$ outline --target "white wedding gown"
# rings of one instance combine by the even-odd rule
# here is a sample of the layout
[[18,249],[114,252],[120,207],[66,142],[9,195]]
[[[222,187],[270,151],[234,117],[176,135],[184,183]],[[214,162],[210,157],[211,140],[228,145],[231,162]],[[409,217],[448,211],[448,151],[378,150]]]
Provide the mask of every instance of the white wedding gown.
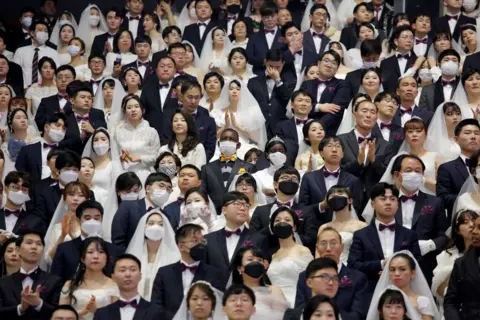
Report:
[[92,182],[94,186],[98,187],[105,190],[110,190],[112,183],[115,184],[115,181],[112,181],[112,162],[110,162],[105,168],[101,169],[96,169],[93,178]]
[[340,256],[340,260],[346,267],[349,254],[349,251],[352,244],[353,238],[353,232],[339,232],[340,236],[341,234],[342,242],[343,246],[344,244],[344,249],[341,254]]
[[253,320],[262,320],[266,319],[273,320],[279,320],[283,319],[285,311],[288,309],[288,304],[286,300],[276,296],[272,295],[270,287],[258,287],[253,289],[255,295],[256,301],[255,305],[256,311],[250,319]]
[[465,192],[467,193],[463,193],[460,197],[458,197],[456,205],[456,212],[467,209],[468,210],[472,210],[476,212],[480,212],[480,205],[476,203],[472,197],[472,194],[469,192]]
[[313,259],[313,255],[306,255],[308,256],[286,257],[279,259],[273,259],[268,269],[267,274],[272,284],[273,285],[279,287],[283,292],[290,308],[293,308],[295,304],[296,290],[299,274],[305,270],[307,266]]
[[[435,161],[437,157],[437,153],[435,152],[426,152],[425,154],[420,157],[424,163],[425,165],[424,177],[429,179],[436,180],[436,165]],[[433,195],[436,193],[423,186],[423,184],[420,188],[421,191],[428,194]]]
[[[112,297],[119,297],[120,295],[119,290],[117,286],[108,288],[92,290],[82,289],[78,289],[74,291],[72,305],[75,309],[79,313],[85,309],[89,302],[92,296],[95,296],[95,300],[97,309],[104,307],[112,303]],[[93,312],[86,315],[80,318],[80,320],[92,320],[94,316]],[[67,297],[68,293],[65,294],[63,289],[60,297]]]

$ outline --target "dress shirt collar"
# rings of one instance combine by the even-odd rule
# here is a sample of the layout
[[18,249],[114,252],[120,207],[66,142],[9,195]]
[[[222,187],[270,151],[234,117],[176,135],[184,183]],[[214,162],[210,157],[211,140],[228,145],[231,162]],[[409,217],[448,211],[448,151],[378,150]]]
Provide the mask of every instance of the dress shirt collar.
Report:
[[343,266],[343,263],[341,262],[339,262],[337,266],[337,272],[339,275]]
[[199,267],[198,266],[200,263],[200,261],[195,261],[194,263],[190,264],[186,262],[182,259],[181,258],[180,263],[181,263],[189,267],[195,266]]
[[267,30],[273,30],[273,34],[275,37],[278,27],[279,26],[276,26],[272,29],[264,29]]
[[210,17],[209,19],[203,22],[199,21],[198,23],[205,23],[203,24],[208,25],[210,23],[211,19]]
[[379,119],[377,119],[377,123],[380,129],[381,127],[382,122],[383,124],[387,124],[387,125],[392,123],[391,119],[389,122],[385,122]]
[[37,271],[38,267],[38,266],[36,267],[30,271],[29,272],[25,271],[22,267],[20,268],[19,272],[25,274],[31,274]]
[[370,138],[371,136],[371,132],[366,136],[364,137],[362,134],[361,135],[355,127],[354,132],[355,133],[357,140],[360,137],[362,137],[366,139]]
[[224,229],[227,231],[233,232],[237,230],[236,229],[240,229],[242,233],[244,231],[245,225],[243,225],[233,230],[231,229],[227,226],[226,225]]
[[128,18],[133,17],[138,17],[139,19],[143,16],[140,14],[139,14],[135,16],[132,15],[130,11],[128,11],[126,15]]
[[465,163],[466,159],[469,159],[469,157],[468,157],[462,153],[460,155],[461,160],[462,158],[463,163]]
[[149,201],[147,197],[143,198],[145,199],[146,208],[148,211],[148,208],[153,207],[153,208],[157,208],[157,206],[153,204],[153,203]]
[[402,105],[400,105],[399,109],[404,110],[408,110],[410,109],[412,112],[413,115],[413,112],[416,107],[416,106],[414,103],[411,107],[411,108],[407,108]]
[[[169,86],[168,88],[169,90],[173,87],[172,86],[173,79],[167,82]],[[159,80],[159,84],[166,84],[164,83],[163,83],[160,81]]]
[[[385,223],[380,222],[379,220],[375,219],[375,225],[378,232],[380,224],[384,224]],[[392,225],[396,223],[395,220],[395,218],[392,218],[392,221],[388,223],[387,223],[384,225],[388,226]]]
[[129,302],[133,300],[136,300],[137,304],[141,303],[140,302],[141,297],[140,294],[137,294],[133,299],[127,300],[125,299],[120,295],[119,299],[120,301]]
[[[405,196],[406,195],[400,188],[399,191],[399,200],[401,196]],[[418,190],[413,194],[410,196],[418,196],[419,192],[419,190]]]

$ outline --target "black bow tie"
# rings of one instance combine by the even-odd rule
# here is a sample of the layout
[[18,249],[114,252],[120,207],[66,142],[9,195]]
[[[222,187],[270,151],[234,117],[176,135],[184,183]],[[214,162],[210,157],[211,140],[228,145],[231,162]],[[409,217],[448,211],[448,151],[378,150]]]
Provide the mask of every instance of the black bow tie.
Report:
[[129,19],[130,21],[135,20],[139,21],[140,19],[140,17],[138,16],[134,17],[130,16]]
[[58,146],[55,144],[51,144],[43,143],[43,148],[54,148]]
[[150,61],[143,62],[137,61],[137,62],[138,67],[145,66],[143,67],[148,67],[150,65]]
[[458,15],[453,16],[451,15],[445,15],[447,16],[449,20],[454,19],[454,20],[458,20],[459,16],[458,18]]
[[239,236],[241,235],[241,229],[239,228],[234,231],[232,231],[224,230],[224,233],[227,238],[231,237],[234,233],[235,234]]
[[276,203],[277,207],[286,207],[290,208],[291,207],[290,202],[284,202],[284,203],[277,200]]
[[184,202],[184,198],[182,197],[178,197],[176,201],[179,205],[180,204]]
[[319,37],[319,39],[322,35],[322,33],[320,33],[312,32],[312,37]]
[[95,80],[91,79],[90,82],[92,84],[99,85],[101,83],[102,79],[98,80]]
[[20,209],[18,210],[10,210],[5,208],[4,213],[5,211],[5,217],[7,217],[13,214],[14,215],[17,217],[20,215],[21,211]]
[[267,34],[269,33],[273,35],[275,32],[275,30],[269,30],[265,29],[264,31],[266,35]]
[[397,59],[403,58],[408,60],[410,58],[410,54],[406,53],[408,54],[403,55],[401,54],[397,54]]
[[420,43],[424,44],[428,44],[428,38],[420,39],[416,38],[416,44],[420,44]]
[[393,232],[395,231],[395,226],[397,225],[393,224],[387,225],[380,223],[379,226],[379,231],[384,231],[382,230],[388,229]]
[[329,84],[330,80],[325,80],[317,79],[317,83],[318,85],[322,84],[327,85]]
[[119,302],[120,308],[121,308],[125,307],[129,305],[133,307],[133,308],[137,308],[137,306],[138,304],[136,299],[129,301],[124,301],[120,300]]
[[60,100],[63,99],[68,100],[69,96],[67,94],[63,95],[61,94],[57,94],[57,95]]
[[207,26],[206,23],[200,23],[202,22],[198,23],[199,28],[201,26],[207,27],[205,26]]
[[77,114],[76,119],[77,122],[82,121],[89,121],[89,117],[88,115],[86,116],[82,116],[78,115]]
[[235,21],[237,19],[236,16],[228,16],[227,19],[227,21]]
[[297,118],[295,119],[296,125],[303,124],[303,125],[307,123],[308,119],[306,119],[302,120]]
[[28,274],[21,272],[19,274],[22,282],[27,278],[29,278],[33,280],[34,281],[38,280],[38,269],[39,271],[38,267],[34,272]]
[[166,84],[159,83],[159,87],[160,89],[165,88],[169,89],[167,88],[169,88],[169,83],[164,83]]
[[469,168],[471,161],[469,158],[466,158],[465,161],[466,166],[468,166]]
[[391,130],[392,128],[392,123],[387,124],[382,122],[381,122],[380,126],[381,130],[385,128],[387,128]]
[[336,178],[338,178],[339,174],[339,171],[331,172],[328,170],[324,168],[323,170],[324,174],[325,179],[326,178],[330,176],[332,176]]
[[360,136],[357,139],[358,143],[360,144],[364,142],[365,141],[371,141],[374,139],[371,137],[367,138]]
[[403,202],[407,202],[405,201],[411,200],[416,201],[417,197],[417,195],[413,194],[415,195],[410,196],[402,195],[400,198],[400,200]]
[[187,264],[181,263],[180,268],[181,266],[181,271],[182,273],[187,270],[189,270],[193,273],[195,273],[197,268],[199,267],[197,265],[189,266],[185,265]]
[[295,51],[295,55],[299,54],[297,55],[302,55],[303,51],[301,50],[296,52]]
[[413,111],[412,108],[406,109],[401,108],[399,109],[402,116],[407,113],[408,114],[412,114]]
[[455,79],[451,80],[446,80],[442,79],[442,86],[446,86],[449,85],[453,86],[455,81]]

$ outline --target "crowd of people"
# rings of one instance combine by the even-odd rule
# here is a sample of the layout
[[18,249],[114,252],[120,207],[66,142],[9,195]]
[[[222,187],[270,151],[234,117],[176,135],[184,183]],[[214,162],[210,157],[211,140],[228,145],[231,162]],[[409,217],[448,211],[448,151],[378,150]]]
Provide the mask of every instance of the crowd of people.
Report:
[[14,21],[0,20],[0,319],[47,320],[266,320],[365,320],[472,320],[480,318],[480,191],[480,32],[476,32],[480,11],[479,0],[444,0],[445,14],[436,18],[422,11],[412,15],[396,11],[383,0],[160,0],[150,12],[143,0],[118,1],[118,7],[102,7],[101,3],[88,5],[79,18],[67,11],[56,11],[57,0],[40,0],[40,11],[27,6],[18,13],[2,12]]

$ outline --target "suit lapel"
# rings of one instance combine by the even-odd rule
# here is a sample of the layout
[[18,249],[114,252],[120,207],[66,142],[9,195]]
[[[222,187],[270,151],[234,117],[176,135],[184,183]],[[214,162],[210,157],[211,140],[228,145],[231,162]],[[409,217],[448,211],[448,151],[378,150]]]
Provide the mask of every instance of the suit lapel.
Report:
[[368,237],[372,244],[375,249],[379,255],[383,259],[384,257],[382,245],[381,245],[377,230],[376,229],[375,221],[376,220],[372,219],[372,222],[368,228],[369,237]]
[[229,264],[229,260],[228,251],[226,243],[226,239],[224,234],[224,230],[226,229],[221,229],[216,233],[217,243],[224,259],[224,260],[228,266]]
[[295,136],[295,141],[298,142],[298,135],[296,127],[295,117],[294,117],[287,123],[289,123],[288,127],[291,132],[291,134],[294,138]]
[[[226,187],[224,187],[228,190],[230,185],[240,169],[240,168],[242,165],[243,164],[239,161],[241,160],[236,160],[233,165],[232,170],[229,176]],[[223,181],[222,182],[223,184]]]
[[42,160],[42,147],[43,147],[41,142],[40,142],[36,144],[35,145],[35,149],[33,150],[35,154],[35,162],[36,170],[41,178]]
[[357,142],[356,136],[353,130],[349,133],[348,134],[347,139],[347,143],[350,147],[354,156],[356,157],[358,155],[359,149],[358,140]]
[[12,274],[11,280],[12,284],[12,287],[11,287],[16,301],[21,302],[21,293],[23,288],[22,287],[22,281],[20,276],[20,272],[15,272],[17,273]]
[[305,43],[305,49],[308,50],[313,51],[311,52],[316,52],[316,49],[312,35],[310,30],[309,30],[306,32],[305,33],[304,39]]
[[[434,105],[435,107],[439,105],[444,101],[446,101],[446,99],[450,99],[450,97],[444,97],[444,94],[442,82],[441,78],[435,83],[434,96]],[[452,92],[453,94],[453,89]]]
[[458,157],[456,162],[455,165],[456,168],[460,174],[461,178],[464,180],[466,180],[467,179],[469,174],[468,173],[466,166],[461,157]]
[[327,37],[323,35],[321,37],[321,42],[320,51],[317,53],[320,55],[324,52],[327,46],[330,41],[331,40]]
[[0,209],[0,229],[2,230],[6,230],[6,224],[5,219],[4,208]]
[[223,176],[221,170],[221,164],[222,164],[220,160],[216,160],[211,167],[214,172],[214,176],[218,179],[218,181],[224,190],[225,190],[225,185],[223,180]]
[[403,226],[403,213],[402,206],[402,202],[399,198],[398,203],[398,208],[396,213],[395,216],[396,223]]
[[[182,273],[180,266],[180,262],[176,262],[172,267],[172,270],[174,278],[173,280],[172,278],[172,283],[176,283],[174,284],[180,286],[180,297],[183,298],[183,296],[185,288],[183,288],[183,284]],[[175,292],[178,292],[178,290],[175,290]]]
[[412,221],[412,225],[411,229],[414,230],[415,228],[415,226],[419,219],[421,215],[423,206],[424,206],[427,199],[426,194],[422,193],[424,192],[419,192],[419,193],[416,200],[413,213]]
[[394,252],[396,252],[402,250],[402,246],[404,238],[404,231],[402,226],[397,225],[396,232],[395,230],[394,247]]
[[142,298],[140,298],[140,302],[137,307],[134,315],[133,320],[141,320],[144,316],[145,314],[148,310],[148,303]]
[[232,260],[236,255],[239,249],[242,248],[243,244],[246,240],[248,237],[248,235],[249,231],[247,227],[244,227],[244,228],[239,238],[239,242],[238,240],[233,256],[232,255]]
[[417,58],[417,57],[412,49],[410,53],[410,58],[409,58],[405,67],[404,72],[405,72],[416,62]]
[[[317,170],[317,172],[315,175],[315,179],[322,193],[322,194],[326,195],[327,193],[325,181],[325,178],[323,170]],[[340,173],[340,177],[341,175],[343,173]],[[340,181],[340,178],[339,179]]]

